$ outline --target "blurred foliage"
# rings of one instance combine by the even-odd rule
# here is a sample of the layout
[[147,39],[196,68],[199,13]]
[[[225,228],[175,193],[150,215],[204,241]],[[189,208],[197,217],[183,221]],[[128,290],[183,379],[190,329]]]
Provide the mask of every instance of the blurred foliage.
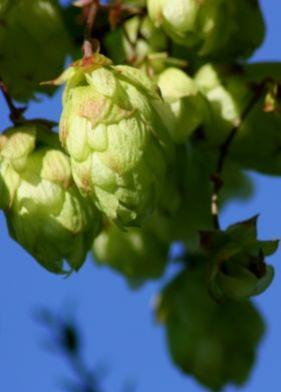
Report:
[[[77,322],[73,315],[68,315],[64,312],[56,313],[47,308],[43,308],[35,313],[35,320],[48,330],[49,337],[46,342],[46,348],[56,355],[61,355],[62,359],[67,362],[73,374],[73,379],[66,378],[59,384],[64,391],[73,392],[105,392],[103,385],[108,374],[108,369],[96,361],[96,365],[94,367],[87,364],[84,357],[84,345],[83,332]],[[133,383],[128,381],[122,386],[121,391],[126,392],[134,392],[135,390]]]

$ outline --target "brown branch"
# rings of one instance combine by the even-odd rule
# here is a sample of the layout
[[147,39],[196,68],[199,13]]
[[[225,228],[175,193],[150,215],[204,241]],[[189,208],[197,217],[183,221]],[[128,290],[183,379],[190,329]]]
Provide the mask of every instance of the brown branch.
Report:
[[255,105],[259,100],[264,92],[266,81],[265,81],[260,84],[255,86],[255,92],[253,96],[244,110],[236,124],[234,125],[226,139],[219,148],[219,154],[215,173],[211,174],[211,179],[213,186],[211,201],[211,211],[214,227],[216,229],[220,230],[219,211],[219,193],[223,185],[222,175],[232,142],[233,142],[241,126],[245,120],[248,116]]
[[84,40],[82,48],[84,56],[84,58],[91,58],[95,50],[94,45],[95,45],[95,41],[92,36],[94,24],[100,4],[99,5],[99,0],[87,0],[83,2],[78,2],[75,4],[83,7],[83,14],[85,21],[85,27]]
[[4,82],[0,78],[0,89],[10,112],[10,119],[15,125],[23,122],[24,118],[23,113],[26,111],[27,107],[16,107],[8,91],[7,87]]

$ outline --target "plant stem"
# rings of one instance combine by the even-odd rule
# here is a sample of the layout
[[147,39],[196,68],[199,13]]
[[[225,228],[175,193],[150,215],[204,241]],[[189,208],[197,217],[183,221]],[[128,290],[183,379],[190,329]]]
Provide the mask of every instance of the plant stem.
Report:
[[213,184],[213,188],[211,200],[211,211],[214,227],[216,230],[220,230],[219,211],[219,193],[223,185],[222,176],[224,168],[229,152],[231,145],[241,126],[263,94],[266,81],[265,81],[260,84],[255,86],[255,92],[253,96],[245,108],[239,119],[230,131],[226,139],[219,148],[219,154],[215,172],[211,176],[211,180]]
[[86,5],[84,6],[85,18],[85,32],[83,45],[82,49],[83,49],[84,58],[88,58],[92,57],[94,51],[93,48],[93,42],[92,35],[94,23],[95,21],[99,6],[99,0],[93,0],[91,4],[90,5]]
[[8,107],[10,111],[10,118],[11,120],[15,125],[20,123],[24,121],[24,119],[23,114],[27,108],[25,107],[16,107],[12,99],[4,82],[0,78],[0,88],[3,96]]

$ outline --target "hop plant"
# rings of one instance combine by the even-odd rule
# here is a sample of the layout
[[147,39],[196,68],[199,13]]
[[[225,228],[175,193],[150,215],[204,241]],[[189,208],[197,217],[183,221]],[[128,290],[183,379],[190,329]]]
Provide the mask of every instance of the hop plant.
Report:
[[[1,50],[0,63],[0,74],[12,96],[19,101],[25,101],[35,97],[35,92],[46,93],[50,93],[53,89],[48,89],[39,85],[41,81],[49,80],[62,71],[66,55],[68,52],[71,44],[63,22],[57,2],[54,0],[19,0],[6,2],[2,0],[0,4],[0,18],[2,18],[0,25],[0,46]],[[33,57],[36,52],[36,58]]]
[[176,365],[184,372],[193,376],[206,387],[214,391],[219,391],[228,384],[232,383],[240,386],[248,377],[254,361],[258,344],[263,336],[264,328],[263,320],[255,308],[249,301],[233,302],[228,302],[224,304],[218,304],[209,297],[207,289],[204,285],[205,281],[204,261],[196,259],[193,264],[182,272],[164,288],[157,301],[157,314],[159,321],[165,325],[170,354]]
[[154,235],[151,231],[146,228],[130,228],[126,231],[122,231],[115,225],[107,223],[102,231],[94,241],[93,246],[93,250],[94,260],[100,265],[107,265],[123,274],[130,281],[141,283],[144,279],[155,279],[161,276],[167,263],[169,246]]
[[136,69],[128,66],[113,66],[109,60],[101,55],[95,54],[93,58],[79,61],[70,67],[55,83],[67,81],[63,101],[63,111],[60,123],[60,139],[71,157],[73,176],[78,187],[84,195],[88,195],[105,215],[122,227],[138,225],[153,211],[157,203],[161,189],[169,157],[172,153],[172,144],[170,140],[169,131],[173,124],[173,118],[169,116],[169,111],[160,97],[156,85]]
[[[168,0],[147,0],[149,14],[156,26],[161,26],[170,37],[177,43],[194,49],[197,55],[212,58],[229,58],[246,57],[250,55],[256,47],[260,45],[264,36],[264,22],[257,2],[250,0],[240,0],[233,2],[226,0],[210,0],[206,1],[188,0],[176,0],[172,2]],[[253,23],[250,27],[248,22],[250,16]],[[235,22],[239,19],[239,25]]]
[[82,198],[72,180],[69,158],[59,149],[58,136],[52,133],[44,125],[28,124],[9,129],[0,136],[0,205],[5,213],[9,229],[10,235],[32,255],[41,265],[52,272],[59,273],[67,272],[64,267],[64,259],[68,264],[71,270],[78,270],[84,261],[93,239],[98,233],[100,226],[100,215],[93,205]]
[[[229,201],[248,198],[253,195],[253,185],[248,170],[279,176],[281,172],[281,63],[247,63],[247,59],[263,41],[264,23],[257,0],[77,0],[64,5],[58,0],[0,0],[0,91],[13,126],[0,133],[0,208],[4,213],[10,235],[46,269],[57,274],[66,274],[79,270],[90,250],[97,265],[108,267],[123,276],[133,289],[148,280],[162,278],[166,282],[169,263],[180,272],[161,290],[156,307],[157,318],[165,325],[171,358],[179,368],[213,391],[218,391],[230,384],[241,385],[249,376],[264,329],[264,323],[249,299],[267,290],[274,277],[274,269],[267,260],[277,249],[279,241],[257,239],[257,217],[222,228],[221,211]],[[28,101],[41,99],[40,93],[50,95],[59,84],[65,84],[58,134],[52,131],[55,124],[47,119],[28,120]],[[89,390],[96,387],[96,377],[81,369],[80,352],[77,346],[70,354],[72,363],[78,359],[78,371]],[[81,56],[82,47],[83,57],[73,63],[61,74],[65,62]],[[25,102],[20,107],[15,101]]]

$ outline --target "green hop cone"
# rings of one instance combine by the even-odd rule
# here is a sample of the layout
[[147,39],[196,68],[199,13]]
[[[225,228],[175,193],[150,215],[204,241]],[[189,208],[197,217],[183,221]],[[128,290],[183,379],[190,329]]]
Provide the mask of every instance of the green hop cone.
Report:
[[218,146],[224,142],[232,128],[240,123],[240,117],[253,95],[251,90],[241,77],[241,71],[239,67],[225,66],[218,66],[211,64],[206,64],[199,69],[195,76],[194,80],[202,94],[206,97],[210,104],[212,112],[206,122],[204,131],[207,142],[213,146]]
[[64,146],[71,157],[73,177],[78,187],[83,194],[89,196],[106,216],[122,227],[139,225],[155,208],[161,191],[168,161],[173,151],[169,130],[173,123],[172,115],[160,97],[157,86],[138,70],[128,66],[112,66],[110,60],[96,53],[92,58],[79,61],[69,68],[55,83],[67,81],[63,101],[63,111],[60,123],[60,137]]
[[146,63],[149,55],[159,52],[165,51],[167,44],[167,39],[165,35],[160,29],[155,27],[148,17],[135,16],[127,20],[122,27],[108,33],[105,38],[104,41],[107,52],[114,63],[119,64],[125,63],[134,64],[134,66],[140,67]]
[[118,271],[131,281],[140,283],[147,279],[154,279],[158,278],[163,274],[168,258],[169,245],[161,241],[150,231],[146,228],[130,228],[126,231],[122,231],[114,224],[107,223],[105,227],[98,237],[94,240],[93,249],[94,260],[100,265],[106,265]]
[[170,106],[175,118],[175,123],[173,136],[174,142],[185,142],[188,136],[190,136],[193,132],[196,129],[205,122],[208,115],[208,102],[198,89],[198,88],[194,81],[184,72],[177,68],[169,67],[158,76],[158,85],[164,99]]
[[52,93],[53,87],[40,86],[40,82],[51,79],[62,71],[66,56],[69,52],[71,44],[60,13],[59,6],[56,0],[19,0],[17,1],[9,1],[8,8],[5,6],[5,13],[0,12],[1,23],[0,24],[0,45],[1,49],[0,64],[0,74],[12,97],[20,101],[27,101],[32,98],[35,98],[35,93]]
[[97,235],[100,227],[100,214],[91,203],[84,200],[73,183],[69,158],[59,148],[58,136],[42,125],[28,124],[9,129],[0,136],[0,207],[4,210],[11,236],[20,244],[45,268],[56,273],[64,273],[64,259],[68,264],[71,270],[78,270],[84,262],[87,253],[91,246],[93,238]]
[[210,268],[208,278],[210,291],[215,299],[219,301],[226,299],[239,299],[257,295],[266,290],[272,282],[274,275],[274,271],[272,266],[266,264],[265,256],[269,256],[276,252],[280,241],[261,241],[257,239],[257,218],[255,217],[246,221],[237,223],[231,226],[225,231],[209,231],[201,232],[201,243],[202,247],[205,251]]
[[184,372],[191,375],[204,386],[214,391],[219,391],[229,384],[241,385],[247,380],[255,360],[257,349],[265,328],[262,318],[253,305],[248,300],[235,302],[228,302],[224,304],[218,304],[211,299],[205,286],[205,269],[201,260],[193,260],[194,264],[183,271],[163,290],[158,299],[157,314],[159,321],[165,325],[170,354],[176,365]]
[[[177,0],[173,1],[165,0],[147,0],[149,15],[154,22],[156,26],[161,26],[164,30],[176,43],[192,48],[197,55],[207,57],[213,59],[232,59],[250,56],[255,49],[262,43],[265,29],[263,20],[257,0],[239,0],[232,2],[225,0]],[[253,22],[249,25],[249,18]]]
[[[229,150],[229,156],[244,168],[259,171],[266,174],[280,175],[281,171],[281,155],[278,147],[281,143],[280,129],[281,125],[279,86],[281,79],[281,64],[257,63],[244,66],[218,66],[206,63],[195,75],[195,81],[199,89],[209,101],[211,109],[211,114],[204,125],[204,137],[207,144],[213,147],[217,147],[224,142],[234,127],[239,126],[238,130]],[[269,78],[272,82],[266,82]]]

